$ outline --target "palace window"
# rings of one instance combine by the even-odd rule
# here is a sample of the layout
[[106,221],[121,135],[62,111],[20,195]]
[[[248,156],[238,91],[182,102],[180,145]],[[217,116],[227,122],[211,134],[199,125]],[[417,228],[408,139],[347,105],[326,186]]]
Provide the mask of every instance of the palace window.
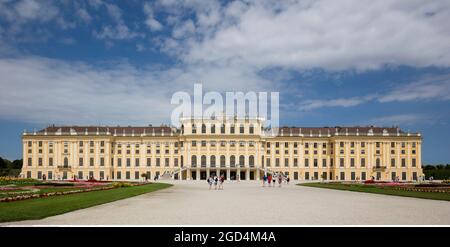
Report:
[[221,156],[220,157],[220,167],[223,168],[226,166],[226,159],[224,155],[223,155]]
[[193,167],[197,167],[197,156],[193,155],[192,154],[191,161],[191,166]]
[[216,156],[212,155],[211,157],[210,155],[210,166],[212,167],[216,167]]
[[201,166],[202,168],[206,167],[206,157],[207,156],[203,155],[201,157]]
[[192,133],[195,134],[196,134],[196,125],[194,124],[192,124]]
[[242,154],[239,158],[239,163],[240,167],[245,167],[245,158]]
[[243,134],[244,134],[244,125],[240,125],[240,133]]
[[203,123],[201,128],[202,134],[206,134],[206,125],[204,124]]
[[250,134],[254,134],[254,126],[252,125],[250,125],[249,132]]

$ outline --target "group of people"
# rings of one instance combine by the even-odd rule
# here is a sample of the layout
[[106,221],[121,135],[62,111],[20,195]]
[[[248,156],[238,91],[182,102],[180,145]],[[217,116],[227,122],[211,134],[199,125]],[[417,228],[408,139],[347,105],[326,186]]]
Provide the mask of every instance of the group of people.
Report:
[[217,190],[223,190],[223,184],[225,179],[224,175],[220,175],[222,176],[213,176],[215,177],[210,176],[207,180],[207,181],[209,185],[209,189],[211,190],[212,188],[213,183],[214,185],[214,189]]
[[[267,182],[269,188],[270,187],[274,187],[276,186],[276,182],[278,181],[278,185],[280,188],[283,181],[283,176],[280,174],[276,175],[278,176],[273,176],[270,174],[266,175],[266,173],[263,177],[263,187],[265,187]],[[285,180],[288,185],[290,180],[290,179],[288,176]]]

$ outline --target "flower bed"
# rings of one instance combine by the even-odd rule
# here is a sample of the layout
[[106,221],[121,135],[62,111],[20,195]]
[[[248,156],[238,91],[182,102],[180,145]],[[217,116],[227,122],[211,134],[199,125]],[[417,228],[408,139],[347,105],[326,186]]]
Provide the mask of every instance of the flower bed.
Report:
[[39,181],[34,179],[19,178],[15,177],[0,177],[0,185],[4,185],[15,184],[19,185],[24,184],[32,184],[39,183]]
[[[75,187],[78,189],[70,190],[71,191],[51,192],[38,194],[24,195],[19,195],[11,197],[0,198],[0,202],[10,202],[29,199],[38,198],[43,198],[53,196],[66,195],[79,193],[97,191],[104,190],[108,190],[118,188],[112,184],[107,186],[103,186],[79,187]],[[127,186],[118,186],[121,187],[138,186],[143,185],[149,183],[134,183],[136,184],[127,183]],[[84,189],[79,189],[81,188],[86,188]]]

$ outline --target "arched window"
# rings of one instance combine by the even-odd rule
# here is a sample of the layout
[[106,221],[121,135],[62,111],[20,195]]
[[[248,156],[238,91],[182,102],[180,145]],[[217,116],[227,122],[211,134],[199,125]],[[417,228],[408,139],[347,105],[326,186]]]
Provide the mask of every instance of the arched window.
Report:
[[226,166],[226,159],[224,155],[220,156],[220,167],[222,167],[222,168]]
[[196,125],[194,124],[192,124],[192,133],[195,134],[196,134]]
[[222,124],[221,127],[221,134],[225,134],[225,124]]
[[378,157],[376,160],[376,167],[380,167],[380,160]]
[[211,127],[210,133],[215,134],[216,131],[215,130],[216,128],[214,124],[212,124]]
[[230,167],[235,167],[236,162],[235,157],[233,154],[231,157],[230,155]]
[[255,156],[251,155],[249,157],[249,165],[250,167],[254,167],[254,157]]
[[201,167],[206,167],[206,157],[207,156],[203,155],[201,157]]
[[242,123],[240,126],[240,134],[244,134],[244,126]]
[[235,127],[233,123],[230,127],[230,133],[233,134],[235,133]]
[[239,158],[239,163],[240,167],[245,167],[245,159],[244,155],[241,155]]
[[252,123],[249,128],[249,132],[250,134],[254,134],[254,127]]
[[66,167],[67,169],[68,165],[68,159],[66,156],[64,159],[64,167]]
[[210,157],[210,167],[216,167],[216,158],[214,155]]
[[196,167],[197,165],[197,157],[194,155],[192,155],[191,160],[191,167]]
[[202,124],[201,130],[202,134],[206,134],[206,125],[204,124]]

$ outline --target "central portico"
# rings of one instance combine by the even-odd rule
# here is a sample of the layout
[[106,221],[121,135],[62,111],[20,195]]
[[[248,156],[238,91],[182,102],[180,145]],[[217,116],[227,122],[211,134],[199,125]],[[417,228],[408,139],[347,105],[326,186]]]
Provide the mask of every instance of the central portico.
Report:
[[264,142],[265,138],[267,138],[264,134],[264,118],[244,118],[221,116],[216,118],[197,118],[193,117],[180,119],[181,124],[180,131],[180,141],[184,143],[182,150],[183,154],[186,158],[185,168],[180,170],[181,175],[180,179],[197,180],[203,180],[210,176],[219,175],[224,175],[227,180],[233,180],[237,179],[246,180],[259,180],[264,172],[263,168]]

